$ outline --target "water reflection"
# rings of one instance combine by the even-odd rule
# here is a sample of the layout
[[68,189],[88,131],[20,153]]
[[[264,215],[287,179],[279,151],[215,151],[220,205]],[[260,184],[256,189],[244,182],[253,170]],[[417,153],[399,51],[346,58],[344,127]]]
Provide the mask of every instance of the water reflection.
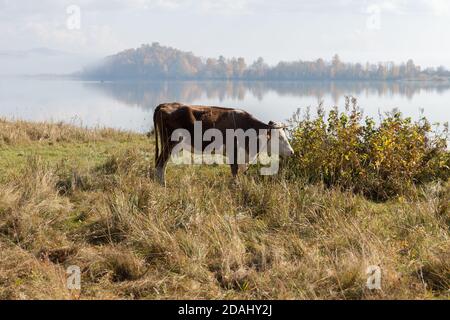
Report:
[[203,99],[212,100],[220,102],[229,99],[240,101],[246,100],[250,96],[256,97],[259,101],[263,101],[267,95],[274,92],[279,96],[306,97],[313,97],[318,101],[323,100],[325,96],[329,96],[334,104],[339,104],[343,97],[349,95],[361,98],[370,96],[387,97],[401,96],[411,100],[418,94],[425,93],[436,93],[440,94],[450,89],[450,82],[421,82],[417,81],[387,82],[270,82],[247,82],[241,81],[237,82],[217,81],[192,82],[188,81],[171,81],[167,82],[91,82],[83,84],[88,88],[104,94],[130,106],[138,106],[147,110],[152,109],[161,102],[178,101],[185,103],[189,103]]
[[450,121],[450,83],[400,82],[226,82],[217,81],[189,82],[178,81],[158,82],[88,82],[59,79],[45,80],[30,78],[8,79],[0,78],[0,118],[15,119],[24,119],[34,121],[62,121],[90,127],[98,126],[145,132],[151,127],[153,110],[161,102],[176,101],[187,103],[243,108],[262,121],[284,121],[290,118],[297,108],[314,107],[322,100],[326,109],[334,105],[343,106],[343,96],[350,95],[357,97],[366,115],[377,118],[379,113],[398,108],[406,115],[416,118],[420,116],[419,110],[423,109],[431,122],[441,122]]

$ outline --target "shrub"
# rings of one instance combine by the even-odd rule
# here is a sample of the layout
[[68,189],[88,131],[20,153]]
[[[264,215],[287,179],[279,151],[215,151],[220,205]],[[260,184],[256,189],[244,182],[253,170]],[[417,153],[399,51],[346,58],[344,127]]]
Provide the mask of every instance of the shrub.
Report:
[[298,111],[291,120],[291,142],[296,154],[288,162],[288,175],[305,179],[310,182],[322,182],[328,186],[336,186],[362,193],[372,199],[383,200],[405,193],[415,185],[436,180],[448,180],[450,176],[450,153],[447,148],[448,134],[448,124],[434,127],[424,118],[414,122],[409,118],[404,118],[400,112],[394,111],[385,115],[378,124],[370,117],[364,118],[355,98],[346,97],[345,111],[340,112],[336,106],[327,115],[321,104],[314,119],[310,117],[309,110],[304,117]]

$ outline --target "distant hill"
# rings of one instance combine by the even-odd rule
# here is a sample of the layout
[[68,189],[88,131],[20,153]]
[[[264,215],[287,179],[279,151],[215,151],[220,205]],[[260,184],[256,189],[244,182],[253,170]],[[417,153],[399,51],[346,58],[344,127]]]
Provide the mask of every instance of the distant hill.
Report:
[[244,58],[235,58],[227,59],[222,56],[218,58],[201,58],[191,53],[154,43],[150,45],[144,45],[136,49],[129,49],[105,58],[102,62],[94,66],[88,67],[77,74],[83,78],[101,80],[140,79],[222,79],[245,80],[393,80],[412,79],[417,80],[448,79],[450,72],[442,67],[436,69],[432,68],[423,69],[411,60],[398,65],[392,62],[387,62],[374,64],[346,63],[341,61],[338,55],[334,56],[331,61],[320,60],[308,61],[281,62],[274,66],[268,66],[261,57],[248,66]]

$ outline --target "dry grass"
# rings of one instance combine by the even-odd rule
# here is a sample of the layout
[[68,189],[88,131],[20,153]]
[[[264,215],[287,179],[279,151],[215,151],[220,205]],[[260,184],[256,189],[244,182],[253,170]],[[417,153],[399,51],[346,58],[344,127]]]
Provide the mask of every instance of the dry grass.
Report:
[[94,142],[114,139],[119,140],[127,139],[134,134],[121,132],[112,129],[104,128],[100,128],[88,130],[87,129],[61,123],[49,123],[45,122],[39,123],[32,123],[24,121],[8,121],[0,118],[0,146],[33,143],[48,143],[79,142]]
[[[86,130],[63,125],[20,123],[10,123],[1,121],[0,139],[17,153],[24,148],[38,149],[43,140],[51,140],[55,149],[62,143],[77,150],[92,140],[96,140],[98,148],[116,139],[125,142],[102,156],[94,157],[82,166],[77,165],[84,152],[69,153],[73,161],[61,161],[69,157],[63,150],[50,160],[44,154],[28,153],[22,156],[25,165],[10,168],[0,179],[0,299],[93,299],[178,299],[182,298],[269,299],[414,299],[449,298],[450,260],[450,184],[430,184],[418,190],[412,198],[397,198],[384,203],[374,203],[360,196],[317,185],[288,181],[281,176],[263,179],[255,175],[246,176],[233,183],[226,167],[168,167],[168,188],[163,188],[153,181],[153,149],[151,141],[142,136],[110,130]],[[78,265],[82,271],[82,291],[78,292],[67,290],[65,283],[65,270],[70,265]],[[379,265],[382,270],[382,290],[370,291],[365,287],[366,277],[365,271],[368,265]]]

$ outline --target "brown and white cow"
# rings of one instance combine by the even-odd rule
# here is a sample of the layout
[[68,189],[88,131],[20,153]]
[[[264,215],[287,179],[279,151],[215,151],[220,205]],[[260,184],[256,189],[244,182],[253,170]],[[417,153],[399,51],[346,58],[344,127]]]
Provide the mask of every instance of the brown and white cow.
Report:
[[[276,130],[278,141],[278,152],[281,157],[287,157],[293,155],[294,151],[290,145],[285,133],[285,128],[281,125],[274,122],[265,123],[258,120],[246,111],[235,109],[212,106],[208,106],[186,105],[178,103],[165,103],[156,107],[154,114],[154,128],[156,144],[155,159],[156,175],[160,183],[165,184],[165,171],[166,165],[171,156],[171,152],[180,142],[171,139],[173,133],[177,130],[182,129],[194,137],[194,124],[201,122],[202,134],[209,129],[215,129],[220,131],[224,135],[229,128],[234,130],[241,129],[245,131],[252,129],[256,131],[263,130],[268,130],[267,140],[271,139],[270,131]],[[230,164],[232,175],[236,176],[242,166],[235,162]],[[201,146],[202,151],[212,142],[202,141]],[[194,144],[190,146],[194,151]]]

